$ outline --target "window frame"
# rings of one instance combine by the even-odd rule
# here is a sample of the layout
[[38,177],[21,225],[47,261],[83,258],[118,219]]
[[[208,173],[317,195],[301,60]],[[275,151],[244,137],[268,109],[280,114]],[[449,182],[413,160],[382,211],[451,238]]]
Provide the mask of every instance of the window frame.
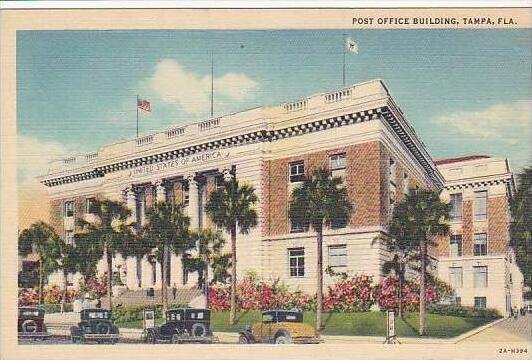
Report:
[[[288,167],[288,177],[289,183],[299,183],[304,181],[305,177],[305,167],[304,160],[299,160],[295,161],[289,162]],[[297,168],[297,173],[292,174],[292,170],[293,166],[296,170]]]
[[85,200],[85,213],[88,214],[93,214],[96,212],[93,210],[94,206],[94,202],[96,201],[96,198],[94,197],[87,197]]
[[[483,265],[485,266],[473,266],[473,288],[487,288],[489,283],[488,280],[488,266]],[[480,274],[485,274],[485,277],[484,286],[477,286],[477,276]],[[485,271],[478,271],[481,269],[485,269]]]
[[[474,192],[473,214],[473,217],[475,221],[485,221],[487,220],[488,212],[488,191],[486,190],[480,190]],[[477,202],[479,199],[484,199],[484,205],[483,207],[484,209],[482,213],[478,213],[478,210],[479,206]],[[484,197],[479,197],[478,194],[486,194],[482,196]]]
[[[485,296],[475,296],[474,299],[474,308],[479,309],[487,308],[487,297]],[[477,306],[477,300],[482,303],[483,306]]]
[[[70,245],[75,246],[74,239],[74,231],[72,230],[68,230],[68,228],[65,232],[64,239],[65,243]],[[71,234],[71,236],[67,235],[70,234]]]
[[[473,256],[487,256],[488,254],[488,238],[487,233],[474,233],[473,238]],[[483,241],[484,239],[484,244],[477,244],[477,240],[478,240],[477,236],[481,236],[482,235],[484,236]],[[477,253],[477,249],[478,247],[479,251]]]
[[[288,270],[290,278],[305,278],[305,247],[296,247],[287,249],[288,261]],[[295,265],[292,265],[291,260],[295,258]],[[293,252],[302,252],[297,254],[293,254]],[[294,276],[292,272],[293,268],[295,271]]]
[[[75,206],[74,201],[70,200],[64,202],[64,216],[65,218],[69,218],[74,217]],[[68,207],[67,206],[71,205],[72,208],[70,210],[66,208]]]
[[[342,152],[338,153],[332,154],[329,157],[329,166],[331,171],[341,170],[346,169],[347,165],[347,159],[346,152]],[[343,164],[341,164],[337,167],[333,166],[335,162],[334,158],[341,159],[343,159]]]
[[[462,234],[451,234],[449,238],[449,256],[452,257],[462,257],[463,255],[463,238]],[[458,239],[460,240],[457,253],[455,256],[452,251],[453,240],[457,240]]]
[[[460,193],[453,193],[449,195],[450,197],[450,203],[451,207],[450,216],[450,221],[453,222],[462,222],[463,216],[463,194],[459,192]],[[459,197],[460,201],[459,202],[460,206],[459,207],[459,215],[455,214],[454,215],[455,205],[453,201],[453,196],[455,197]]]
[[[328,262],[328,266],[331,268],[347,268],[348,264],[348,259],[347,244],[334,244],[332,245],[328,245],[327,249],[328,251],[328,256],[327,258]],[[336,265],[331,265],[331,258],[336,258],[338,259],[343,258],[344,264]],[[342,254],[331,254],[331,249],[344,249],[344,253]]]
[[[463,287],[463,267],[459,266],[453,266],[449,267],[449,282],[453,288],[458,289]],[[452,278],[451,274],[456,275],[456,272],[455,274],[454,270],[458,270],[459,268],[459,276],[460,282],[459,280],[459,285],[455,285],[455,283],[451,280],[456,280],[456,278]],[[451,271],[452,269],[454,271],[453,272]]]

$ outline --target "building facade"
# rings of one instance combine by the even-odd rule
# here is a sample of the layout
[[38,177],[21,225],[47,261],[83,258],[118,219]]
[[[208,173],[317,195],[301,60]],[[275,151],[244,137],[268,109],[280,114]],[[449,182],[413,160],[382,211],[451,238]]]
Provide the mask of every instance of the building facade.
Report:
[[460,158],[440,160],[436,162],[445,179],[445,186],[441,197],[451,203],[451,236],[438,242],[438,273],[440,278],[450,283],[456,290],[456,302],[469,306],[496,308],[503,314],[509,312],[511,306],[522,307],[523,278],[515,263],[515,257],[510,244],[510,234],[509,230],[510,218],[509,204],[514,192],[514,180],[507,161],[486,156],[470,156]]
[[[445,163],[437,166],[381,80],[373,80],[328,93],[313,95],[297,101],[269,107],[262,107],[177,127],[139,138],[105,146],[95,153],[72,157],[52,163],[49,173],[39,180],[47,187],[51,200],[51,224],[67,241],[71,241],[75,230],[75,219],[81,217],[91,220],[90,203],[96,198],[107,198],[124,202],[132,210],[132,220],[144,225],[147,213],[156,201],[167,201],[184,204],[193,228],[208,228],[214,226],[205,213],[205,205],[210,193],[223,184],[224,179],[235,176],[239,182],[252,184],[258,197],[258,226],[248,234],[237,236],[237,271],[240,276],[250,270],[265,278],[279,278],[292,287],[311,292],[315,290],[316,257],[315,234],[289,221],[288,206],[291,192],[313,169],[324,167],[343,178],[353,209],[347,224],[335,224],[324,232],[324,267],[330,266],[333,270],[367,274],[379,279],[382,275],[381,266],[390,256],[378,238],[386,234],[394,204],[413,188],[445,189],[444,197],[454,178],[445,178]],[[114,263],[128,288],[135,289],[161,286],[160,266],[153,256],[125,259],[119,256]],[[197,279],[183,270],[181,259],[173,254],[170,260],[168,283],[192,287]],[[442,245],[431,253],[449,257]],[[500,252],[506,251],[509,242],[500,242]],[[334,281],[326,275],[324,280],[326,284]],[[490,225],[498,230],[500,225]]]

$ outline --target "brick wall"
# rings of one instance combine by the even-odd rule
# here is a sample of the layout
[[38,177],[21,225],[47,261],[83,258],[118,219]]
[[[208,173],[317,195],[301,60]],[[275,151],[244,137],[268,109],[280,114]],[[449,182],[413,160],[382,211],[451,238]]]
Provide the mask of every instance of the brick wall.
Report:
[[55,229],[56,233],[60,235],[64,234],[64,229],[63,208],[63,199],[51,200],[50,213],[50,225]]
[[[289,233],[288,217],[289,189],[288,176],[288,167],[290,162],[301,160],[305,161],[305,172],[308,173],[317,167],[329,167],[329,156],[342,152],[346,153],[347,161],[345,173],[347,191],[354,209],[349,220],[349,226],[355,227],[384,225],[388,224],[388,206],[389,196],[387,172],[388,168],[389,154],[382,143],[375,141],[361,144],[281,159],[273,160],[265,163],[263,167],[264,201],[263,212],[264,218],[263,235],[271,236]],[[402,177],[404,167],[398,167],[398,178]]]
[[507,198],[500,196],[502,197],[488,198],[488,252],[490,255],[495,254],[505,254],[509,241],[509,212]]
[[473,226],[473,203],[470,199],[463,202],[462,224],[462,246],[463,256],[473,256],[473,235],[474,231]]

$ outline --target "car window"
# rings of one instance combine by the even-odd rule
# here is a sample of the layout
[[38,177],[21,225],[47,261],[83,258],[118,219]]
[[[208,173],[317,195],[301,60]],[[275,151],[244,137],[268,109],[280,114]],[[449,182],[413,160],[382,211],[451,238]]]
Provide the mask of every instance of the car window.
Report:
[[265,323],[270,323],[274,321],[274,319],[273,314],[267,313],[268,314],[263,314],[262,318],[262,322]]
[[302,313],[298,312],[282,312],[278,314],[278,318],[280,322],[302,322],[303,318],[302,317]]
[[204,314],[201,312],[200,311],[197,315],[198,320],[199,319],[203,319],[204,318]]

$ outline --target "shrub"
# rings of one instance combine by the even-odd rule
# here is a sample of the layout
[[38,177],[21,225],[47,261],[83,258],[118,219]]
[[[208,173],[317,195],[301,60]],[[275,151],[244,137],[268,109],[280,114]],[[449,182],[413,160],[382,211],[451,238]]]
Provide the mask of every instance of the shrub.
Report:
[[374,302],[371,295],[372,291],[372,277],[365,275],[356,275],[352,277],[345,277],[341,280],[328,288],[328,294],[324,297],[323,305],[324,311],[334,311],[351,312],[368,311],[373,303]]
[[[113,316],[117,322],[121,323],[139,320],[143,320],[143,309],[153,309],[154,307],[153,305],[128,305],[126,306],[118,306],[113,309]],[[162,304],[155,304],[155,318],[160,318],[163,316],[162,309]],[[186,305],[177,305],[174,307],[189,307]]]
[[427,312],[434,314],[446,315],[451,316],[467,317],[484,318],[496,319],[501,317],[500,313],[496,310],[487,308],[488,309],[469,307],[457,305],[441,304],[429,304],[427,307]]
[[[45,308],[46,313],[59,313],[61,310],[61,304],[47,304],[43,305],[44,310]],[[72,312],[73,310],[73,304],[71,303],[65,303],[64,308],[63,310],[66,312]]]
[[18,294],[18,305],[23,306],[36,305],[38,302],[38,293],[35,289],[31,288],[22,288],[24,289],[19,289]]
[[100,278],[95,277],[87,279],[87,280],[80,284],[80,289],[82,293],[89,293],[91,298],[99,299],[107,294],[107,278],[106,273],[99,277]]
[[[60,304],[62,300],[63,296],[63,291],[57,285],[53,285],[44,289],[44,304]],[[69,303],[79,296],[79,291],[74,289],[67,289],[66,296],[66,302]]]

